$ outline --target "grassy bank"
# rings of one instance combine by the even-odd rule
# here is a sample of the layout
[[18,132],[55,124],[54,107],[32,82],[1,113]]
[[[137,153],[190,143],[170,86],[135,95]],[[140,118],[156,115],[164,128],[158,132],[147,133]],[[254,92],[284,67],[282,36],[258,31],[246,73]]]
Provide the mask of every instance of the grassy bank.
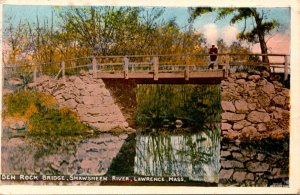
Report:
[[7,94],[3,97],[4,107],[3,118],[12,117],[18,120],[21,120],[25,122],[27,129],[27,135],[34,136],[56,136],[54,137],[63,136],[72,136],[88,134],[90,132],[87,126],[81,123],[78,117],[75,113],[68,109],[64,108],[59,108],[58,104],[52,96],[32,90],[20,90],[13,93]]

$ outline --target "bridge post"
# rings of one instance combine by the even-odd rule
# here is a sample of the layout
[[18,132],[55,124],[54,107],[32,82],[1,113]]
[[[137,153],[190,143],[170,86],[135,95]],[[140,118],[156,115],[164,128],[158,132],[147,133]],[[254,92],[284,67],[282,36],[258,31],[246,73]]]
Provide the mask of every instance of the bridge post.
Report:
[[93,74],[93,78],[96,78],[97,76],[97,62],[95,57],[94,56],[92,62]]
[[129,59],[126,57],[124,57],[124,78],[126,79],[130,78],[128,77],[128,73]]
[[188,81],[189,79],[189,66],[187,65],[185,65],[185,80]]
[[288,78],[288,73],[289,75],[288,70],[289,72],[288,63],[288,58],[286,54],[284,57],[284,80],[285,82]]
[[154,78],[153,76],[154,80],[158,80],[158,72],[159,58],[157,57],[153,57],[153,61],[154,71]]
[[230,61],[229,56],[227,53],[226,55],[225,59],[226,57],[225,70],[225,77],[228,77],[229,75],[230,65]]
[[62,77],[64,83],[65,81],[65,63],[63,60],[61,63],[62,73]]
[[35,83],[37,79],[37,66],[34,66],[33,77],[33,82]]

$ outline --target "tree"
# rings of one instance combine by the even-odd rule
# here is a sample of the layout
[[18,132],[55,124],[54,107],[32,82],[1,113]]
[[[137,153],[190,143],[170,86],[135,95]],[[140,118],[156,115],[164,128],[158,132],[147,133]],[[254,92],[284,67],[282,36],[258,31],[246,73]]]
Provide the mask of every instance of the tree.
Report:
[[218,39],[217,42],[217,46],[219,53],[224,53],[228,52],[228,47],[223,39],[221,38],[222,39]]
[[[59,62],[66,59],[80,58],[86,56],[128,55],[145,54],[143,55],[201,53],[204,49],[202,44],[206,41],[201,33],[188,32],[179,27],[175,19],[166,19],[162,17],[165,8],[114,7],[105,7],[85,6],[83,7],[55,7],[50,17],[40,18],[38,15],[34,21],[29,21],[21,22],[18,26],[10,22],[5,29],[4,39],[13,50],[10,54],[13,56],[20,55],[13,51],[18,51],[20,54],[32,57],[31,64],[44,64],[42,68],[43,73],[53,73],[59,70]],[[90,63],[90,59],[80,59],[80,61],[66,61],[66,67],[86,64]],[[170,60],[179,61],[184,60],[185,63],[191,63],[192,58],[185,57],[183,58],[171,58]],[[105,63],[107,59],[101,59],[101,63]],[[131,60],[142,60],[137,58]],[[117,59],[117,63],[122,59]],[[169,60],[167,57],[163,60]]]
[[[268,50],[266,42],[266,35],[270,34],[272,30],[279,27],[279,22],[274,19],[268,19],[268,10],[261,8],[189,8],[193,10],[191,17],[195,18],[203,14],[216,11],[218,15],[217,14],[216,21],[224,18],[227,16],[231,16],[230,24],[234,24],[240,22],[244,20],[244,29],[239,33],[238,38],[242,40],[246,40],[251,43],[255,44],[256,43],[260,43],[261,53],[263,54],[267,54]],[[247,19],[253,19],[253,27],[251,28],[247,23]],[[263,63],[269,63],[269,60],[267,56],[263,56]]]
[[24,44],[24,39],[26,32],[24,25],[20,19],[19,23],[16,26],[12,23],[14,22],[12,17],[10,17],[7,19],[7,23],[10,24],[5,28],[3,36],[6,37],[5,41],[8,46],[10,47],[11,51],[10,55],[9,56],[8,63],[11,63],[15,65],[17,55],[20,54],[23,48]]
[[122,8],[110,7],[92,7],[72,7],[63,9],[58,12],[59,17],[62,21],[61,27],[66,33],[65,35],[72,39],[83,47],[88,48],[90,54],[95,55],[99,55],[118,54],[119,47],[123,47],[125,53],[137,43],[133,44],[139,34],[140,20],[139,14],[142,10],[139,8],[128,8],[120,7]]
[[[80,49],[87,48],[88,52],[86,55],[122,55],[145,54],[167,54],[182,53],[183,51],[190,52],[197,50],[203,41],[202,34],[189,34],[182,31],[173,18],[165,22],[161,16],[164,12],[164,8],[151,8],[119,7],[77,7],[65,8],[57,10],[58,15],[61,20],[62,37],[64,37],[72,42],[76,42],[81,45]],[[70,46],[65,47],[70,49]],[[84,53],[80,52],[81,56]]]

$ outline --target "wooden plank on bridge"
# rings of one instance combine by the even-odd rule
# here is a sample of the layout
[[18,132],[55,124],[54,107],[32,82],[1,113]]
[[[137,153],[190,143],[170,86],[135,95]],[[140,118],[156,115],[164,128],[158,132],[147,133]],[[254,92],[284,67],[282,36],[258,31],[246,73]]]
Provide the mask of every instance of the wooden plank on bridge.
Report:
[[225,76],[225,70],[223,69],[219,69],[215,70],[209,70],[193,72],[190,72],[189,77],[190,78],[224,78]]
[[121,72],[113,73],[107,73],[101,72],[99,73],[98,73],[97,77],[100,78],[105,78],[109,79],[107,78],[118,79],[124,79],[124,75],[123,71],[121,74]]
[[[142,72],[141,71],[137,72],[129,72],[126,78],[124,74],[125,73],[119,72],[110,73],[100,72],[98,74],[98,78],[109,79],[109,78],[116,79],[122,79],[120,78],[127,79],[151,79],[151,78],[155,80],[162,79],[183,79],[188,80],[187,78],[186,71],[163,72],[158,72],[155,79],[153,71],[146,71]],[[189,72],[188,78],[224,78],[225,73],[223,69],[218,69],[220,70],[214,70],[206,71],[208,70],[201,71],[197,71]]]

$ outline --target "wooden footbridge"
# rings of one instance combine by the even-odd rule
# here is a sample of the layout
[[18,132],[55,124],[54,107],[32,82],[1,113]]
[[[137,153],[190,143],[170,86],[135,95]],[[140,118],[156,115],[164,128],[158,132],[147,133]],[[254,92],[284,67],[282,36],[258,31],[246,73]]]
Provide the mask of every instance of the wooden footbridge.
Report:
[[[57,66],[58,72],[55,76],[56,79],[61,77],[64,81],[66,75],[78,74],[81,69],[91,71],[94,78],[109,79],[131,79],[140,80],[144,82],[155,83],[175,81],[190,83],[196,82],[199,83],[220,83],[222,79],[226,78],[230,72],[239,71],[246,71],[252,69],[260,69],[257,67],[266,67],[271,69],[271,72],[280,73],[284,73],[284,79],[287,80],[290,73],[289,66],[289,56],[284,54],[229,54],[218,54],[218,59],[215,63],[215,68],[210,70],[208,69],[209,61],[209,54],[170,55],[141,55],[119,56],[99,56],[70,59],[57,63],[33,65],[29,66],[33,74],[33,80],[43,74],[47,74],[47,65]],[[259,59],[263,56],[269,56],[271,63],[265,64]],[[21,66],[16,66],[12,67],[6,66],[4,70],[13,70]],[[273,58],[278,62],[274,62]]]

